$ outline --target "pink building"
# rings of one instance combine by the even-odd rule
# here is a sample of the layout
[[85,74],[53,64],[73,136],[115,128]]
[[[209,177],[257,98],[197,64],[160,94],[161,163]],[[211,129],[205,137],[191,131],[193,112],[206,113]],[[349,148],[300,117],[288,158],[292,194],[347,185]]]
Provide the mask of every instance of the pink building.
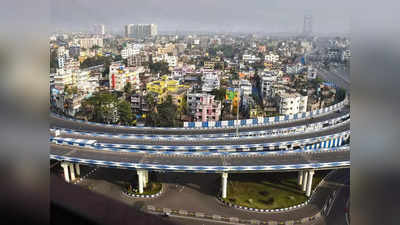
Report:
[[220,119],[221,111],[221,102],[217,100],[214,100],[215,96],[207,94],[204,94],[206,95],[201,96],[199,101],[197,102],[194,117],[195,121],[200,121],[204,122],[209,121],[217,121]]

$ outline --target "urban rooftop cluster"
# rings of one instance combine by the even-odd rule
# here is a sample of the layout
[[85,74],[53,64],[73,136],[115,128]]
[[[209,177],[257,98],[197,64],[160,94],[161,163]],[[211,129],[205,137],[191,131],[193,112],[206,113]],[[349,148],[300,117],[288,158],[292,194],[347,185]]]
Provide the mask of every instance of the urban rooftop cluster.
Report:
[[63,115],[89,121],[136,126],[157,126],[178,127],[189,121],[214,121],[235,119],[239,111],[239,119],[281,115],[289,115],[319,109],[336,103],[344,98],[346,92],[329,82],[324,82],[318,75],[318,67],[328,69],[332,66],[348,68],[350,57],[349,40],[341,37],[331,38],[301,36],[288,38],[250,35],[214,34],[168,35],[159,35],[156,24],[129,24],[124,27],[122,35],[118,35],[107,33],[104,25],[95,25],[92,32],[84,33],[54,33],[50,38],[50,96],[51,110]]

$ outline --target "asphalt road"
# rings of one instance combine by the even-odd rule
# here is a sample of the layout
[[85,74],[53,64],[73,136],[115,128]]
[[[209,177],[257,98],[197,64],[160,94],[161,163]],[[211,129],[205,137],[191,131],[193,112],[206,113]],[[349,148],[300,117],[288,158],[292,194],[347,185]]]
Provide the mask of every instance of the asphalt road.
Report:
[[334,134],[346,131],[350,129],[350,123],[347,122],[340,125],[331,129],[321,130],[316,132],[304,133],[292,135],[281,136],[275,137],[271,136],[249,137],[234,138],[212,139],[191,138],[171,139],[146,139],[136,138],[125,139],[117,137],[97,136],[74,134],[62,133],[59,137],[67,138],[82,139],[89,139],[96,140],[102,143],[125,144],[142,145],[150,145],[181,146],[188,146],[231,145],[256,144],[265,143],[269,143],[289,141],[296,140],[305,139],[324,136]]
[[[273,213],[262,213],[250,212],[232,208],[222,205],[216,199],[220,186],[219,175],[215,174],[174,173],[160,173],[152,172],[149,179],[164,183],[164,192],[159,198],[153,199],[144,199],[130,198],[121,194],[123,182],[135,183],[137,179],[135,171],[114,169],[108,168],[98,168],[95,173],[78,185],[89,188],[94,191],[123,202],[134,207],[151,205],[160,208],[181,209],[189,211],[200,212],[212,215],[215,214],[230,217],[237,217],[241,219],[256,219],[262,221],[267,221],[271,220],[278,221],[294,220],[313,215],[319,211],[323,206],[328,196],[342,184],[338,181],[348,170],[337,170],[334,175],[327,178],[327,183],[322,184],[314,195],[309,205],[304,207],[287,212]],[[335,206],[341,202],[341,193],[340,191],[327,218],[307,223],[306,224],[334,225],[343,223],[335,223],[339,220],[330,219],[331,215],[343,216],[345,212],[340,210],[340,206]],[[182,218],[171,217],[167,220],[176,221],[180,224],[220,224],[222,223],[211,222]]]
[[[167,134],[171,135],[198,134],[228,133],[236,133],[236,128],[223,129],[219,128],[201,129],[191,129],[177,128],[172,130],[158,129],[156,128],[148,129],[137,127],[133,127],[128,129],[120,128],[116,128],[100,126],[89,124],[85,124],[78,122],[66,120],[50,115],[49,121],[51,128],[64,128],[83,131],[100,132],[111,133],[116,134],[114,133],[149,134]],[[298,126],[307,124],[312,123],[324,121],[331,119],[337,118],[346,114],[351,110],[346,105],[340,113],[334,112],[330,113],[310,119],[301,120],[290,122],[285,123],[273,124],[261,126],[247,127],[239,128],[239,131],[256,131],[261,130],[281,128]]]
[[248,156],[236,156],[232,157],[218,156],[192,156],[170,155],[134,153],[107,151],[101,151],[71,146],[67,146],[52,144],[50,144],[50,153],[55,155],[73,157],[84,159],[99,160],[119,162],[140,163],[153,164],[189,166],[254,166],[281,165],[304,164],[314,163],[337,162],[346,161],[350,160],[350,150],[335,152],[296,153],[280,155]]

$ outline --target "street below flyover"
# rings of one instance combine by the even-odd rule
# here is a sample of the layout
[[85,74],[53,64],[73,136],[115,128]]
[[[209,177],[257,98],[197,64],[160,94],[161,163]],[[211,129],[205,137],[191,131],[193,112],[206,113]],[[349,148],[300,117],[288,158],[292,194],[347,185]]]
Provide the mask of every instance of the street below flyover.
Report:
[[[123,202],[134,207],[144,207],[151,205],[160,208],[167,208],[179,210],[184,210],[203,213],[213,215],[215,214],[228,217],[237,217],[241,219],[254,219],[262,221],[282,221],[295,220],[314,215],[321,210],[328,196],[334,191],[340,189],[347,184],[345,178],[349,176],[349,169],[344,169],[338,170],[326,178],[326,182],[322,184],[314,195],[311,202],[307,206],[287,212],[271,213],[257,213],[231,208],[221,204],[216,198],[219,188],[219,175],[215,174],[187,173],[155,173],[152,178],[164,184],[164,192],[160,197],[153,199],[135,198],[131,198],[121,194],[122,189],[120,183],[121,180],[135,180],[135,171],[106,168],[98,168],[96,172],[77,185],[88,188],[94,191]],[[312,224],[331,225],[335,224],[342,225],[334,222],[341,221],[339,217],[344,215],[340,205],[342,191],[340,191],[338,196],[333,205],[327,218],[323,218],[317,221],[311,221],[305,224]],[[215,222],[211,222],[195,220],[188,218],[182,218],[170,217],[169,220],[176,221],[180,224],[222,224]]]

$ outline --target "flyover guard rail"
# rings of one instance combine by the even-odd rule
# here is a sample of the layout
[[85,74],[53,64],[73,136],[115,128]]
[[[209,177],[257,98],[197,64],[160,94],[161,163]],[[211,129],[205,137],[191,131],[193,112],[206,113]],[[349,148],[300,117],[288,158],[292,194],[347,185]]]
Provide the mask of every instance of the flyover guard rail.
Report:
[[91,146],[96,148],[105,150],[120,149],[124,149],[128,150],[133,149],[139,150],[168,151],[210,151],[217,152],[228,151],[232,152],[241,151],[257,151],[270,150],[268,151],[287,149],[292,149],[296,146],[300,148],[310,149],[325,148],[341,146],[343,141],[349,137],[351,131],[344,131],[344,132],[323,136],[282,142],[268,143],[255,144],[233,145],[220,145],[212,146],[208,145],[202,146],[178,146],[142,145],[117,144],[107,143],[98,143],[93,140],[83,139],[64,138],[54,137],[50,137],[49,141],[56,144],[67,144],[84,147],[85,146]]
[[[71,121],[103,127],[114,128],[134,129],[149,130],[172,131],[186,130],[195,129],[202,129],[219,128],[223,129],[230,128],[237,126],[237,121],[235,120],[226,121],[206,122],[196,122],[184,123],[184,127],[177,127],[173,128],[167,127],[141,127],[127,126],[112,124],[106,124],[86,121],[73,118],[69,118],[52,112],[51,116]],[[336,110],[343,108],[347,104],[347,100],[328,107],[308,112],[301,113],[293,115],[280,116],[249,119],[243,120],[239,120],[239,127],[251,127],[267,125],[271,125],[287,123],[294,122],[300,120],[304,120],[309,118],[322,116],[331,113]]]
[[271,165],[259,166],[261,165],[253,166],[198,166],[176,165],[150,164],[138,163],[122,162],[99,160],[85,159],[81,158],[64,156],[51,154],[50,153],[49,158],[54,160],[71,162],[86,165],[92,165],[107,167],[127,169],[134,169],[132,170],[142,169],[158,171],[172,171],[179,172],[177,171],[196,172],[216,173],[227,172],[252,172],[283,171],[296,171],[304,169],[319,169],[342,168],[346,168],[350,166],[350,161],[341,161],[322,163],[291,164],[287,165]]
[[270,117],[260,117],[252,119],[238,120],[215,121],[199,122],[184,122],[184,127],[191,128],[210,128],[217,127],[215,128],[222,127],[234,127],[239,125],[240,127],[251,126],[263,125],[270,124],[282,123],[305,119],[313,117],[316,117],[324,115],[341,108],[347,104],[347,99],[343,101],[336,104],[325,108],[307,112],[299,113],[292,115],[286,115]]
[[[57,133],[62,134],[77,135],[93,137],[102,137],[122,139],[133,139],[156,140],[187,140],[193,138],[197,140],[201,139],[204,140],[208,140],[219,139],[229,137],[236,137],[235,133],[210,134],[192,135],[154,135],[132,134],[114,134],[99,132],[91,132],[77,131],[69,129],[59,128],[50,128],[50,133],[55,136],[58,136]],[[339,125],[345,122],[349,122],[350,114],[346,114],[346,115],[336,118],[321,122],[314,123],[307,125],[302,125],[294,127],[272,129],[270,130],[243,132],[238,133],[240,137],[248,138],[253,137],[267,136],[275,137],[291,135],[302,133],[307,133],[326,129],[330,129]]]

